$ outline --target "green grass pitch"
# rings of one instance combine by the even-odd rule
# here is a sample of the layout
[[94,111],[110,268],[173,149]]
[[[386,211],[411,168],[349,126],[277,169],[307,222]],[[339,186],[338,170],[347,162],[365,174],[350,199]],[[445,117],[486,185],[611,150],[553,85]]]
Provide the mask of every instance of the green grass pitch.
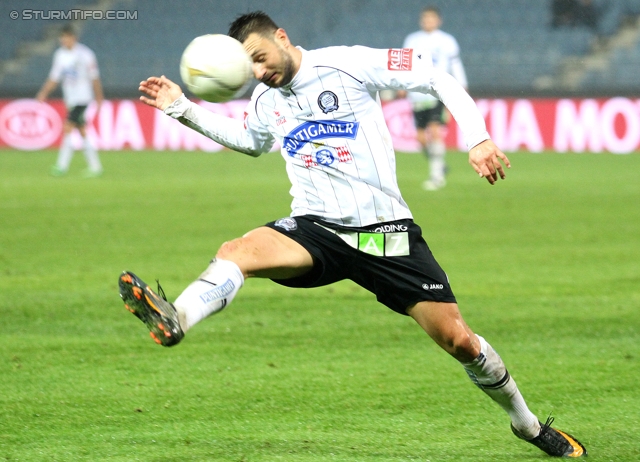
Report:
[[[122,270],[132,270],[151,285],[158,277],[171,300],[208,265],[218,246],[266,222],[289,214],[288,182],[278,153],[255,159],[232,153],[102,153],[106,173],[101,179],[82,179],[83,159],[77,153],[70,175],[61,179],[47,176],[56,152],[0,152],[0,460],[15,461],[465,461],[549,461],[545,454],[511,435],[508,417],[468,380],[462,368],[435,345],[411,319],[397,315],[376,302],[374,296],[349,282],[312,290],[289,290],[266,280],[248,280],[230,308],[196,326],[179,346],[169,349],[156,346],[141,323],[125,310],[118,295],[117,278]],[[578,437],[588,447],[591,461],[640,461],[640,155],[512,154],[507,180],[491,187],[468,167],[465,154],[449,154],[449,185],[433,194],[419,189],[428,165],[420,155],[398,154],[399,185],[438,260],[447,271],[467,322],[500,352],[534,412],[543,420],[552,412],[558,427]]]

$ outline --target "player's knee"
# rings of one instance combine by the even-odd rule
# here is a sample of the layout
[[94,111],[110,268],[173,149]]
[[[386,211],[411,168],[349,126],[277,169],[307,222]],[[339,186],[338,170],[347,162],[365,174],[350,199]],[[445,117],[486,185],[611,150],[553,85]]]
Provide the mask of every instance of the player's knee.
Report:
[[239,238],[231,241],[224,242],[218,250],[216,257],[217,258],[225,259],[236,253],[240,249],[241,245],[239,241],[244,238]]
[[450,355],[460,361],[472,361],[478,356],[479,350],[473,340],[465,330],[460,330],[447,336],[443,345],[441,345]]

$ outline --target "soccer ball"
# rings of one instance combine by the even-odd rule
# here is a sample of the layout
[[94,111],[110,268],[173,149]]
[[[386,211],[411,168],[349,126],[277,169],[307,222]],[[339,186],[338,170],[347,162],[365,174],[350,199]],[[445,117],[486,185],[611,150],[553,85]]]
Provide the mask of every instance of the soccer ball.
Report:
[[182,55],[180,65],[180,74],[182,80],[190,92],[202,99],[212,102],[223,102],[228,101],[245,92],[251,80],[252,74],[252,62],[240,42],[229,36],[220,34],[210,34],[197,37],[187,46]]

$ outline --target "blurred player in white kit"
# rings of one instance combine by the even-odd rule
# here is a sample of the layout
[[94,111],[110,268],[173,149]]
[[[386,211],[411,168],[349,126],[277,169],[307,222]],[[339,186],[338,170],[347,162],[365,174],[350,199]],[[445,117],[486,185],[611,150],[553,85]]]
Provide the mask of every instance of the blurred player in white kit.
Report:
[[[441,189],[446,185],[445,175],[446,171],[445,157],[446,149],[441,126],[447,123],[448,113],[443,103],[433,96],[418,92],[409,92],[408,97],[412,103],[417,134],[417,138],[429,160],[430,176],[423,184],[424,189],[430,191]],[[430,6],[423,9],[420,18],[421,30],[409,34],[405,39],[403,48],[418,49],[430,51],[434,67],[442,70],[450,74],[466,89],[467,85],[466,73],[459,55],[459,44],[453,36],[439,29],[442,23],[442,19],[438,7]],[[404,97],[408,93],[400,92],[399,96]]]
[[48,78],[36,96],[37,100],[44,102],[52,91],[61,83],[64,102],[67,108],[68,114],[63,126],[63,136],[56,164],[51,168],[51,175],[60,176],[67,174],[73,155],[73,150],[71,134],[76,127],[82,136],[84,153],[88,166],[85,177],[98,177],[104,172],[96,149],[87,135],[85,127],[85,112],[89,104],[95,99],[98,111],[103,100],[103,94],[97,61],[94,52],[83,44],[78,43],[76,34],[73,28],[68,25],[62,28],[59,39],[61,47],[56,50],[53,57],[53,63]]

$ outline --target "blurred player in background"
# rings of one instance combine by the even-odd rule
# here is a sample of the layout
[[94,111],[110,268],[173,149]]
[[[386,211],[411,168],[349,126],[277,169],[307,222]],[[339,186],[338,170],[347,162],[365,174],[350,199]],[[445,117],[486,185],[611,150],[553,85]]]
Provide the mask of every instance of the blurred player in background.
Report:
[[67,174],[73,155],[73,151],[71,134],[74,128],[78,129],[83,139],[84,147],[84,153],[88,166],[85,177],[96,177],[102,174],[102,166],[96,149],[92,144],[86,133],[85,124],[85,112],[87,107],[94,98],[97,104],[97,113],[103,100],[103,94],[96,57],[93,51],[86,46],[78,42],[76,34],[72,26],[68,25],[62,28],[59,39],[61,47],[56,50],[53,57],[53,64],[48,78],[36,97],[39,101],[44,102],[61,81],[63,97],[68,113],[63,128],[63,136],[56,165],[52,167],[51,173],[55,176],[61,176]]
[[[419,92],[409,92],[408,96],[413,106],[414,118],[417,131],[417,138],[429,160],[430,176],[423,184],[423,189],[431,191],[440,189],[446,185],[445,175],[446,171],[445,156],[446,150],[442,130],[442,125],[446,125],[448,113],[443,103],[435,97]],[[410,48],[430,51],[434,66],[450,74],[466,89],[467,81],[463,65],[459,55],[459,45],[453,36],[439,29],[442,23],[441,15],[437,7],[430,6],[423,9],[420,19],[421,30],[409,34],[404,41],[403,48]],[[400,92],[398,96],[405,97],[407,92]]]

